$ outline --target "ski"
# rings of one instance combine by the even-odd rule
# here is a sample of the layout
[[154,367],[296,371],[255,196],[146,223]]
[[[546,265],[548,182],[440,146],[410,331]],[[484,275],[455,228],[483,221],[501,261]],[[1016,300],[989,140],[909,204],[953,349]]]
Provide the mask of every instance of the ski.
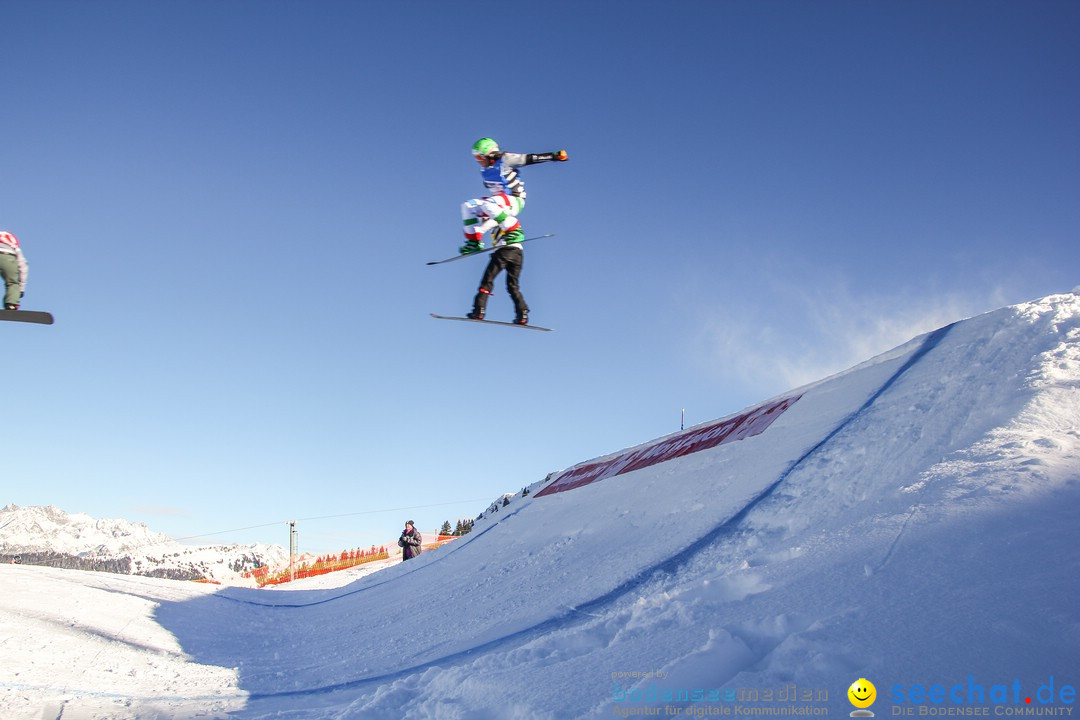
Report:
[[0,311],[0,320],[42,324],[49,325],[53,324],[54,320],[53,316],[49,312],[37,311],[11,310],[4,309]]
[[[441,260],[427,262],[426,265],[434,265],[446,263],[462,259],[468,257],[485,254],[493,251],[505,245],[498,245],[467,254],[461,254]],[[542,238],[553,237],[555,233],[550,233],[527,238],[519,242],[522,243]]]
[[550,328],[527,324],[525,325],[509,322],[489,320],[480,320],[466,317],[446,316],[431,313],[431,317],[444,320],[452,320],[483,324],[498,325],[549,332],[553,330]]

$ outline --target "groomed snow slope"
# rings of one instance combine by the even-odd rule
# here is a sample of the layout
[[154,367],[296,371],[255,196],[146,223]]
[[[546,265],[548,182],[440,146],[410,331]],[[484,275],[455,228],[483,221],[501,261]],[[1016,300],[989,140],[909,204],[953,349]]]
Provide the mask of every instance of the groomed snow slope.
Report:
[[[162,592],[144,594],[156,605],[155,622],[174,636],[193,673],[234,672],[233,689],[189,697],[162,694],[157,686],[117,676],[113,689],[65,683],[62,690],[23,679],[0,699],[41,698],[103,717],[179,717],[304,718],[567,718],[641,715],[714,715],[737,708],[774,712],[848,715],[847,686],[862,677],[878,685],[877,716],[919,708],[913,686],[1006,685],[1030,696],[1051,681],[1057,693],[1080,684],[1080,532],[1080,296],[1068,293],[989,313],[930,333],[839,375],[783,396],[799,398],[761,434],[546,497],[518,497],[449,546],[336,589],[272,593],[234,588],[178,598]],[[701,695],[697,704],[665,696]],[[788,693],[812,699],[788,702]]]

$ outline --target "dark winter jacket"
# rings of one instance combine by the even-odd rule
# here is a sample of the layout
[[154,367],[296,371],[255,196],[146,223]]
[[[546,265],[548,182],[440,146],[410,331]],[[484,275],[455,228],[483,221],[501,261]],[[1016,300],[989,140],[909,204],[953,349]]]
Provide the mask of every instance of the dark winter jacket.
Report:
[[414,528],[403,531],[398,541],[398,545],[403,548],[403,561],[414,558],[421,553],[422,535]]

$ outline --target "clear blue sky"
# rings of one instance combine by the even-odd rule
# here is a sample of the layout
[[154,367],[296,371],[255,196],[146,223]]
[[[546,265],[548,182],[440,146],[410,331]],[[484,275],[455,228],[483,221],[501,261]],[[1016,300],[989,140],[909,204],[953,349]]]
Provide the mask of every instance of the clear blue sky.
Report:
[[[19,236],[32,270],[24,308],[53,311],[54,327],[3,324],[0,339],[7,379],[0,501],[127,518],[180,538],[265,524],[192,542],[288,542],[283,521],[298,517],[302,549],[333,550],[394,538],[407,516],[424,528],[478,514],[489,500],[561,468],[678,430],[682,407],[689,425],[713,419],[847,367],[947,322],[1080,284],[1080,4],[1073,2],[441,2],[0,2],[4,62],[0,66],[0,227]],[[545,333],[437,322],[427,314],[466,312],[484,264],[480,259],[427,268],[460,245],[459,204],[482,190],[469,146],[483,135],[521,153],[566,148],[571,162],[527,167],[526,231],[559,235],[527,247],[523,286],[535,323],[557,328]],[[500,279],[489,317],[513,313]]]

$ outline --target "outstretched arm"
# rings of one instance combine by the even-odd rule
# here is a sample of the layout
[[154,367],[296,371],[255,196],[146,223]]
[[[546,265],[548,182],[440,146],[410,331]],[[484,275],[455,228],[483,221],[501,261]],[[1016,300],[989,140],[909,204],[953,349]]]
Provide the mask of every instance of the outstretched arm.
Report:
[[544,153],[531,153],[527,154],[515,153],[503,153],[503,162],[511,167],[515,167],[553,161],[565,161],[569,159],[566,150],[560,150]]
[[568,160],[568,156],[565,150],[552,151],[554,152],[527,154],[525,165],[543,162],[556,161],[564,161]]

